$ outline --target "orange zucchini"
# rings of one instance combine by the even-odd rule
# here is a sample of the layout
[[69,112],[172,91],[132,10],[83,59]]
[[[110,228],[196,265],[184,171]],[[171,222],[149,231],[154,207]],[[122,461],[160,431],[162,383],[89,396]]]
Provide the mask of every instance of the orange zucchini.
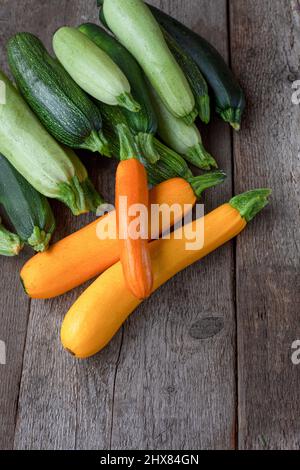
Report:
[[[138,205],[148,209],[149,205],[149,196],[147,174],[143,165],[137,158],[131,157],[120,161],[117,169],[116,178],[116,204],[117,225],[119,240],[119,253],[124,275],[128,289],[139,299],[145,299],[151,294],[153,283],[152,271],[148,240],[148,231],[140,213],[139,229],[140,233],[136,233],[134,238],[130,232],[130,227],[138,215],[133,216],[128,213],[133,206]],[[126,199],[126,208],[120,206],[122,199]]]
[[[63,294],[100,274],[119,260],[118,239],[99,240],[97,233],[104,232],[106,226],[112,226],[112,231],[116,230],[116,215],[113,211],[51,246],[47,252],[37,254],[26,263],[21,272],[21,279],[26,292],[31,298],[44,299],[52,298]],[[218,171],[191,178],[187,181],[180,178],[171,179],[162,183],[155,187],[149,192],[150,204],[166,204],[170,206],[176,203],[181,206],[183,215],[188,211],[186,205],[194,205],[197,199],[201,197],[203,191],[224,181],[225,173]],[[176,214],[171,213],[170,224],[160,225],[158,232],[162,233],[177,222]],[[148,225],[151,227],[151,220]]]
[[[86,358],[95,354],[105,347],[131,313],[142,303],[128,291],[123,275],[121,263],[118,262],[100,276],[79,298],[68,312],[63,322],[61,332],[61,340],[64,348],[78,358]],[[196,250],[187,250],[186,244],[192,242],[186,237],[176,239],[177,231],[175,231],[170,240],[164,239],[158,240],[150,244],[150,248],[154,281],[154,291],[173,276],[193,263],[197,261],[238,235],[246,226],[249,221],[266,205],[270,190],[254,190],[234,198],[228,203],[223,205],[204,217],[204,243],[202,247]],[[197,221],[193,221],[188,228],[194,231],[198,229]]]

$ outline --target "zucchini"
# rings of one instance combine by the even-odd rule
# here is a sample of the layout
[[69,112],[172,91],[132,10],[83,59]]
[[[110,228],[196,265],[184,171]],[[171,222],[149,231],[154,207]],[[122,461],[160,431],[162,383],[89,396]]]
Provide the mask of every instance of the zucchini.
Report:
[[181,23],[155,7],[150,5],[151,11],[161,26],[171,35],[186,54],[191,56],[200,69],[214,93],[215,97],[216,107],[218,114],[236,130],[240,130],[242,116],[245,106],[245,96],[242,89],[228,66],[221,55],[210,43]]
[[90,182],[85,168],[79,159],[71,149],[64,149],[50,136],[25,102],[14,86],[4,74],[0,71],[0,80],[4,83],[6,91],[6,104],[0,104],[0,151],[36,190],[45,196],[58,199],[66,204],[72,211],[75,216],[92,210],[96,211],[98,207],[103,201]]
[[4,156],[0,154],[0,203],[4,208],[9,219],[21,240],[30,246],[36,251],[44,251],[47,249],[53,233],[55,229],[55,219],[46,197],[37,192],[14,168]]
[[142,0],[104,0],[103,9],[105,20],[111,30],[119,40],[131,53],[139,63],[153,86],[172,114],[177,117],[184,120],[188,124],[192,123],[195,119],[197,112],[195,109],[195,99],[185,76],[169,49],[159,26],[148,7]]
[[160,140],[155,139],[154,144],[160,156],[159,161],[155,164],[151,164],[145,160],[144,164],[148,174],[148,180],[151,185],[154,186],[160,183],[169,179],[179,177],[188,180],[194,176],[192,172],[188,166],[185,160],[178,154],[170,149],[159,141]]
[[[154,136],[150,135],[142,134],[135,135],[131,128],[124,112],[124,108],[117,106],[112,106],[97,102],[103,116],[104,127],[106,132],[110,133],[110,126],[117,128],[117,125],[121,124],[131,132],[132,136],[136,142],[136,148],[138,148],[140,153],[144,155],[145,159],[154,164],[160,157],[154,145]],[[109,143],[111,149],[114,150],[115,147],[111,141]],[[118,135],[114,137],[118,139]]]
[[187,179],[194,177],[186,162],[181,156],[164,145],[155,138],[153,140],[156,151],[160,157],[158,161],[154,164],[150,163],[145,157],[139,146],[139,142],[132,135],[132,139],[130,136],[131,131],[127,125],[126,120],[122,112],[115,107],[105,106],[105,110],[103,110],[103,121],[105,132],[112,150],[114,157],[119,160],[124,157],[123,152],[127,155],[129,151],[123,139],[123,146],[120,148],[120,138],[126,134],[127,138],[127,142],[130,142],[131,147],[130,151],[139,156],[147,171],[149,183],[154,186],[166,180],[176,177]]
[[86,92],[98,100],[111,105],[119,105],[135,112],[140,111],[140,105],[135,101],[130,93],[130,85],[126,77],[117,65],[113,62],[109,56],[98,47],[84,34],[76,28],[68,27],[61,27],[55,34],[53,38],[53,48],[58,59],[77,84]]
[[149,154],[149,158],[158,160],[158,156],[154,149],[153,140],[153,136],[157,130],[157,120],[151,100],[144,75],[140,67],[132,55],[128,52],[126,48],[117,41],[113,36],[109,34],[101,27],[90,23],[80,25],[79,30],[85,34],[115,62],[126,76],[130,84],[133,97],[141,106],[140,112],[134,113],[126,109],[122,109],[124,114],[132,131],[136,134],[141,146],[146,154]]
[[59,141],[65,145],[75,148],[83,148],[110,156],[108,146],[102,131],[102,121],[100,112],[97,107],[73,80],[60,64],[50,56],[41,41],[35,36],[29,33],[18,33],[10,39],[7,46],[9,65],[18,87],[24,98],[49,132]]
[[1,217],[0,219],[0,255],[10,257],[18,255],[23,247],[23,245],[18,235],[15,234],[9,231],[3,226],[1,222]]
[[138,142],[135,137],[133,133],[129,127],[128,123],[123,111],[120,107],[111,106],[101,103],[101,110],[103,117],[103,121],[105,132],[107,136],[110,146],[113,152],[114,157],[120,160],[125,159],[120,144],[120,139],[122,135],[130,136],[132,147],[132,151],[136,154],[141,154],[142,152]]
[[156,144],[158,149],[160,149],[161,154],[166,156],[166,159],[161,159],[154,165],[150,163],[140,153],[135,140],[128,126],[121,124],[117,124],[117,130],[119,141],[120,150],[119,152],[120,160],[125,160],[133,155],[137,155],[146,168],[148,176],[148,181],[150,185],[161,183],[163,181],[179,176],[185,179],[189,179],[194,176],[190,171],[187,165],[183,166],[179,164],[175,167],[175,162],[177,163],[175,159],[171,161],[169,159],[170,154],[169,149],[158,142]]
[[217,168],[216,160],[206,151],[202,142],[201,136],[199,131],[195,124],[188,126],[181,120],[173,116],[166,107],[155,91],[153,89],[153,100],[158,118],[158,133],[164,142],[177,152],[183,155],[186,160],[202,170],[210,170],[212,167]]
[[163,30],[164,35],[168,45],[170,49],[184,73],[189,83],[194,95],[197,110],[200,118],[203,123],[208,124],[210,120],[210,99],[208,91],[208,85],[199,68],[192,58],[184,52],[167,32]]

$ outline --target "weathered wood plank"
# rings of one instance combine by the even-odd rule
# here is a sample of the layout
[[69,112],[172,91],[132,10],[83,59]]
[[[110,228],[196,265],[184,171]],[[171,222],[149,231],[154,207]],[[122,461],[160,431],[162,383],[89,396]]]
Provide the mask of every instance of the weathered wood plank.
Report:
[[[229,245],[207,259],[179,275],[144,304],[129,320],[124,327],[124,334],[115,386],[113,418],[112,448],[119,449],[143,448],[148,449],[227,449],[235,447],[235,321],[233,300],[233,247]],[[210,39],[226,57],[228,44],[226,13],[226,1],[189,0],[156,1],[151,4],[161,7]],[[231,197],[231,149],[229,128],[218,120],[210,126],[206,136],[207,147],[217,156],[221,168],[227,169],[229,177],[224,187],[210,193],[206,199],[206,211]],[[213,323],[214,336],[202,339],[212,333],[209,327]],[[215,319],[207,322],[206,317]]]
[[[59,339],[60,326],[63,316],[79,294],[80,289],[71,294],[53,301],[42,302],[32,301],[25,352],[14,446],[17,449],[58,449],[91,448],[108,448],[110,439],[111,417],[111,405],[114,371],[119,348],[119,338],[100,357],[87,362],[77,362],[63,351]],[[74,2],[66,1],[38,2],[34,0],[28,0],[23,2],[8,2],[7,11],[14,11],[14,17],[21,20],[14,22],[9,34],[19,30],[26,30],[37,34],[50,48],[52,35],[58,27],[64,24],[76,25],[88,20],[96,19],[95,0]],[[99,157],[86,155],[85,161],[95,183],[109,201],[113,202],[113,185],[114,164],[108,160],[100,161]],[[58,203],[54,204],[58,226],[56,237],[60,238],[86,224],[92,217],[86,216],[76,219]]]
[[6,356],[6,364],[0,364],[0,449],[10,449],[13,443],[20,381],[22,368],[23,356],[29,310],[29,302],[24,295],[23,290],[18,277],[18,272],[25,259],[25,255],[23,255],[17,260],[7,259],[1,258],[0,263],[1,294],[0,313],[0,341],[5,342]]
[[[0,340],[5,342],[6,348],[6,365],[0,365],[0,449],[10,449],[13,444],[19,389],[22,367],[24,346],[26,334],[29,309],[29,301],[25,296],[19,280],[18,273],[20,268],[28,256],[28,252],[23,252],[19,258],[9,259],[1,257],[0,262],[0,278],[1,282],[0,289],[1,294],[0,311]],[[1,49],[0,60],[0,67],[7,72],[4,48],[4,43],[8,35],[12,33],[18,22],[14,9],[11,6],[11,2],[5,0],[1,2],[0,11],[0,45]]]
[[300,52],[299,31],[294,26],[290,2],[278,0],[259,2],[252,0],[234,0],[230,2],[231,8],[232,58],[234,68],[240,77],[248,95],[248,109],[242,132],[235,136],[236,193],[254,187],[265,186],[273,188],[272,204],[262,217],[258,218],[237,242],[237,308],[238,332],[239,419],[239,448],[244,449],[299,449],[299,412],[300,368],[291,363],[291,343],[300,337],[299,322],[300,300],[299,269],[299,152],[300,142],[299,131],[300,115],[299,106],[292,105],[292,81],[299,78],[299,58]]

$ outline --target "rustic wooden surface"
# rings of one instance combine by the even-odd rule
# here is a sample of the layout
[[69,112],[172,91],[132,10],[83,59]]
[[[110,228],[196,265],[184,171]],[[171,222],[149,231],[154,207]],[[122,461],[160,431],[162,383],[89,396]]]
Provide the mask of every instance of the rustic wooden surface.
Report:
[[[272,205],[237,240],[176,277],[144,304],[128,321],[107,348],[97,356],[87,361],[77,361],[63,351],[58,337],[63,315],[84,287],[56,300],[30,302],[23,293],[18,278],[18,270],[30,253],[24,253],[19,260],[1,259],[0,339],[7,343],[7,365],[0,365],[0,449],[300,449],[300,428],[298,408],[300,383],[300,367],[291,363],[291,343],[300,338],[299,315],[300,310],[299,261],[299,188],[300,116],[299,107],[291,104],[292,82],[299,78],[300,33],[298,12],[289,0],[151,0],[155,4],[175,16],[209,39],[231,63],[247,93],[248,107],[241,133],[233,136],[228,126],[217,119],[204,132],[205,142],[229,176],[225,186],[207,194],[205,201],[207,211],[230,198],[231,194],[261,186],[273,187]],[[0,4],[0,66],[7,70],[4,51],[7,38],[17,31],[32,31],[50,46],[52,33],[61,25],[96,20],[95,0],[22,0],[2,0]],[[85,157],[94,182],[112,202],[114,165],[93,156]],[[60,204],[54,203],[59,237],[84,225],[92,217],[86,216],[75,220]]]

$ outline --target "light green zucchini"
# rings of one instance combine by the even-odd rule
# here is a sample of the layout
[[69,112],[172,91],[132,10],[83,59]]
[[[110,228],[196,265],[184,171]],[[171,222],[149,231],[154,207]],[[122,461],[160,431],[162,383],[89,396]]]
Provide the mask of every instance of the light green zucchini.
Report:
[[103,11],[107,25],[123,45],[127,48],[140,64],[151,83],[171,113],[175,116],[183,120],[188,124],[194,121],[197,114],[195,107],[195,100],[188,82],[183,72],[168,47],[162,32],[158,24],[149,9],[142,0],[104,0]]
[[92,185],[88,177],[86,169],[72,150],[62,148],[47,132],[9,80],[1,71],[0,80],[4,83],[6,91],[6,104],[0,104],[0,151],[34,188],[45,196],[58,199],[66,204],[72,211],[76,215],[90,211],[96,211],[98,207],[103,201]]
[[157,160],[159,157],[155,151],[153,143],[153,136],[157,130],[157,121],[144,74],[138,63],[125,47],[114,37],[99,26],[89,23],[80,25],[79,29],[82,33],[86,34],[94,43],[110,56],[113,61],[117,64],[126,76],[130,84],[132,94],[141,107],[139,112],[132,112],[122,107],[122,111],[128,122],[129,127],[134,133],[139,141],[141,147],[148,157],[153,160]]
[[206,170],[217,167],[217,164],[213,157],[206,151],[202,142],[201,134],[195,124],[188,126],[180,119],[173,116],[166,107],[156,92],[152,88],[152,95],[158,120],[158,132],[163,141],[175,151],[183,155],[186,160],[201,169]]
[[130,92],[131,90],[130,85],[126,77],[119,67],[114,63],[110,57],[84,34],[76,28],[68,27],[61,27],[55,34],[53,38],[53,48],[58,59],[77,84],[86,92],[98,100],[111,105],[119,105],[135,112],[140,111],[140,105],[135,101]]
[[246,104],[245,95],[236,78],[219,52],[207,41],[202,37],[162,11],[153,6],[150,6],[152,12],[158,22],[169,34],[177,44],[197,65],[203,74],[211,90],[214,94],[214,100],[217,113],[236,130],[240,130],[242,117]]

